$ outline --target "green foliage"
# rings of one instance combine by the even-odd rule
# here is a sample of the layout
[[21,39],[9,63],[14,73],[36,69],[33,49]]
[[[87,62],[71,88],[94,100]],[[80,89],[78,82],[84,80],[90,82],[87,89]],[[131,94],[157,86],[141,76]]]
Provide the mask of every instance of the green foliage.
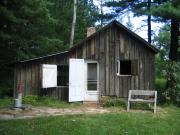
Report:
[[23,104],[27,104],[36,105],[38,102],[38,96],[30,95],[28,95],[22,98],[22,100]]
[[[25,105],[39,106],[43,106],[57,108],[61,108],[76,107],[80,106],[81,103],[77,102],[78,103],[68,103],[64,101],[62,101],[48,97],[45,96],[41,97],[36,96],[32,95],[29,95],[22,98],[22,104]],[[10,97],[5,97],[1,99],[0,100],[0,109],[5,108],[13,107],[14,105],[14,98]]]
[[13,105],[13,99],[9,97],[5,97],[1,99],[0,100],[0,109],[7,108],[8,107],[12,107]]
[[51,107],[60,108],[71,107],[75,107],[80,105],[80,103],[69,103],[62,101],[52,98],[44,96],[42,97],[38,96],[40,97],[32,95],[28,95],[28,96],[23,97],[23,104],[29,104],[35,106],[44,106]]
[[[110,98],[104,102],[103,105],[105,107],[121,107],[125,109],[127,109],[127,99],[117,98]],[[150,106],[146,103],[140,103],[134,102],[132,103],[131,104],[131,108],[134,109],[143,109],[147,110],[152,109],[152,106]]]
[[167,80],[163,78],[156,78],[155,81],[155,88],[158,90],[165,90],[166,88],[166,86]]
[[153,110],[153,104],[146,103],[136,102],[132,102],[131,105],[131,109],[137,109],[140,110],[138,109],[145,110]]
[[179,106],[180,106],[180,62],[169,62],[166,68],[167,68],[167,87],[166,94],[167,100],[176,104]]
[[105,107],[121,107],[126,108],[127,106],[127,100],[118,98],[111,98],[106,101],[105,102],[103,105]]
[[[8,81],[13,79],[13,72],[6,64],[12,63],[19,60],[31,58],[58,52],[62,51],[68,48],[71,25],[73,12],[73,0],[19,0],[21,1],[13,0],[1,0],[0,5],[0,43],[1,41],[0,48],[0,87]],[[86,35],[86,28],[93,25],[96,20],[95,17],[97,13],[97,9],[91,1],[83,0],[79,0],[78,7],[76,32],[75,35],[75,43],[76,43],[83,39]]]
[[163,104],[166,103],[166,97],[165,93],[167,84],[167,80],[163,78],[156,78],[155,81],[155,89],[157,90],[157,94],[158,98],[157,96],[157,101],[159,104]]
[[12,87],[13,89],[12,82],[13,81],[9,80],[7,81],[6,81],[0,85],[0,98],[2,98],[8,96],[13,96],[13,91]]
[[160,5],[159,6],[155,6],[152,10],[153,15],[162,17],[166,19],[176,18],[180,19],[180,9],[179,11],[180,7],[180,2],[177,0],[172,1],[168,0],[167,1]]

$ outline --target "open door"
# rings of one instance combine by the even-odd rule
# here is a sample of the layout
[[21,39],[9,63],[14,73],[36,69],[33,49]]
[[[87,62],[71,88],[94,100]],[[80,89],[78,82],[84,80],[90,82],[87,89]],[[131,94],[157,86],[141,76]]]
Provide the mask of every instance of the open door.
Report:
[[83,101],[84,99],[84,59],[70,59],[69,64],[69,102]]
[[43,64],[42,67],[42,88],[44,88],[57,87],[57,65],[55,65]]

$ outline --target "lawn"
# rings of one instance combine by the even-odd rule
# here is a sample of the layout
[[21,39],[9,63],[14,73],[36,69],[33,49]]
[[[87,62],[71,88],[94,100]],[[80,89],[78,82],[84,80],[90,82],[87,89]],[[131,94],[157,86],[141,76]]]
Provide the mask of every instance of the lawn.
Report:
[[3,135],[72,135],[70,134],[77,135],[180,135],[180,127],[179,129],[180,121],[180,109],[176,107],[172,106],[164,107],[156,114],[150,112],[132,112],[128,113],[124,111],[104,114],[88,115],[71,115],[48,117],[43,117],[31,119],[21,120],[16,120],[0,121],[0,134]]

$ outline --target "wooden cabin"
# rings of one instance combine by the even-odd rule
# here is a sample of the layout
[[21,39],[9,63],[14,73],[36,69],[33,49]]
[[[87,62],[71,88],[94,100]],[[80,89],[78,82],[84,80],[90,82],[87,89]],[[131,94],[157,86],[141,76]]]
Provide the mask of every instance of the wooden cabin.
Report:
[[112,96],[126,98],[130,89],[139,90],[139,89],[148,90],[154,89],[154,84],[155,74],[154,63],[155,55],[158,51],[157,49],[139,36],[125,27],[117,21],[113,21],[98,31],[88,36],[88,37],[78,44],[66,51],[45,56],[22,61],[20,61],[14,64],[14,95],[15,97],[20,90],[23,95],[45,95],[62,100],[66,100],[70,102],[81,101],[98,101],[103,96]]

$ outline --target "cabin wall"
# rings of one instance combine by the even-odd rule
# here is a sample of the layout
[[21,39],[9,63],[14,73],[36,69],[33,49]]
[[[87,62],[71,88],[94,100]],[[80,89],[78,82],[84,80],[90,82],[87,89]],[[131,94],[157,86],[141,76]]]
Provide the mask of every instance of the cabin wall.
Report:
[[[87,40],[77,47],[71,50],[67,53],[44,58],[21,64],[17,64],[15,69],[16,73],[15,79],[16,85],[19,83],[24,83],[24,90],[23,95],[31,94],[36,95],[42,93],[41,84],[42,77],[41,64],[48,64],[67,65],[69,62],[69,58],[82,58],[86,59],[97,60],[99,64],[99,88],[100,96],[105,96],[128,97],[128,90],[133,89],[144,89],[142,90],[150,89],[154,89],[154,57],[155,53],[146,46],[138,41],[138,40],[123,30],[114,26],[112,26],[101,32],[100,32],[90,39]],[[138,62],[138,74],[135,76],[117,76],[116,73],[117,69],[116,61],[120,59],[137,60]],[[48,92],[43,92],[52,96],[52,93],[57,93],[53,95],[57,95],[59,93],[67,93],[65,89],[58,88],[53,90],[52,89]],[[62,97],[60,96],[53,96],[56,97]]]
[[[145,90],[150,89],[154,90],[154,57],[155,53],[151,51],[148,47],[138,41],[133,37],[121,29],[116,27],[111,27],[100,33],[91,39],[84,43],[86,45],[82,45],[82,48],[78,48],[73,50],[70,54],[70,58],[80,58],[96,60],[99,62],[99,85],[100,95],[102,96],[106,96],[127,97],[128,95],[128,90],[133,89],[140,89]],[[138,68],[138,74],[134,76],[135,75],[129,76],[117,76],[116,73],[117,69],[116,61],[119,60],[137,60]],[[78,56],[79,52],[82,52],[82,54]]]
[[63,65],[67,65],[68,63],[68,58],[66,54],[62,56],[60,56],[58,55],[50,57],[32,61],[30,62],[25,62],[21,64],[16,64],[15,67],[14,71],[15,75],[14,80],[15,85],[14,86],[14,97],[17,97],[18,89],[18,85],[21,84],[22,84],[22,92],[23,96],[28,95],[44,95],[53,97],[58,99],[65,100],[67,99],[68,87],[62,87],[47,89],[42,89],[42,64],[50,64]]

